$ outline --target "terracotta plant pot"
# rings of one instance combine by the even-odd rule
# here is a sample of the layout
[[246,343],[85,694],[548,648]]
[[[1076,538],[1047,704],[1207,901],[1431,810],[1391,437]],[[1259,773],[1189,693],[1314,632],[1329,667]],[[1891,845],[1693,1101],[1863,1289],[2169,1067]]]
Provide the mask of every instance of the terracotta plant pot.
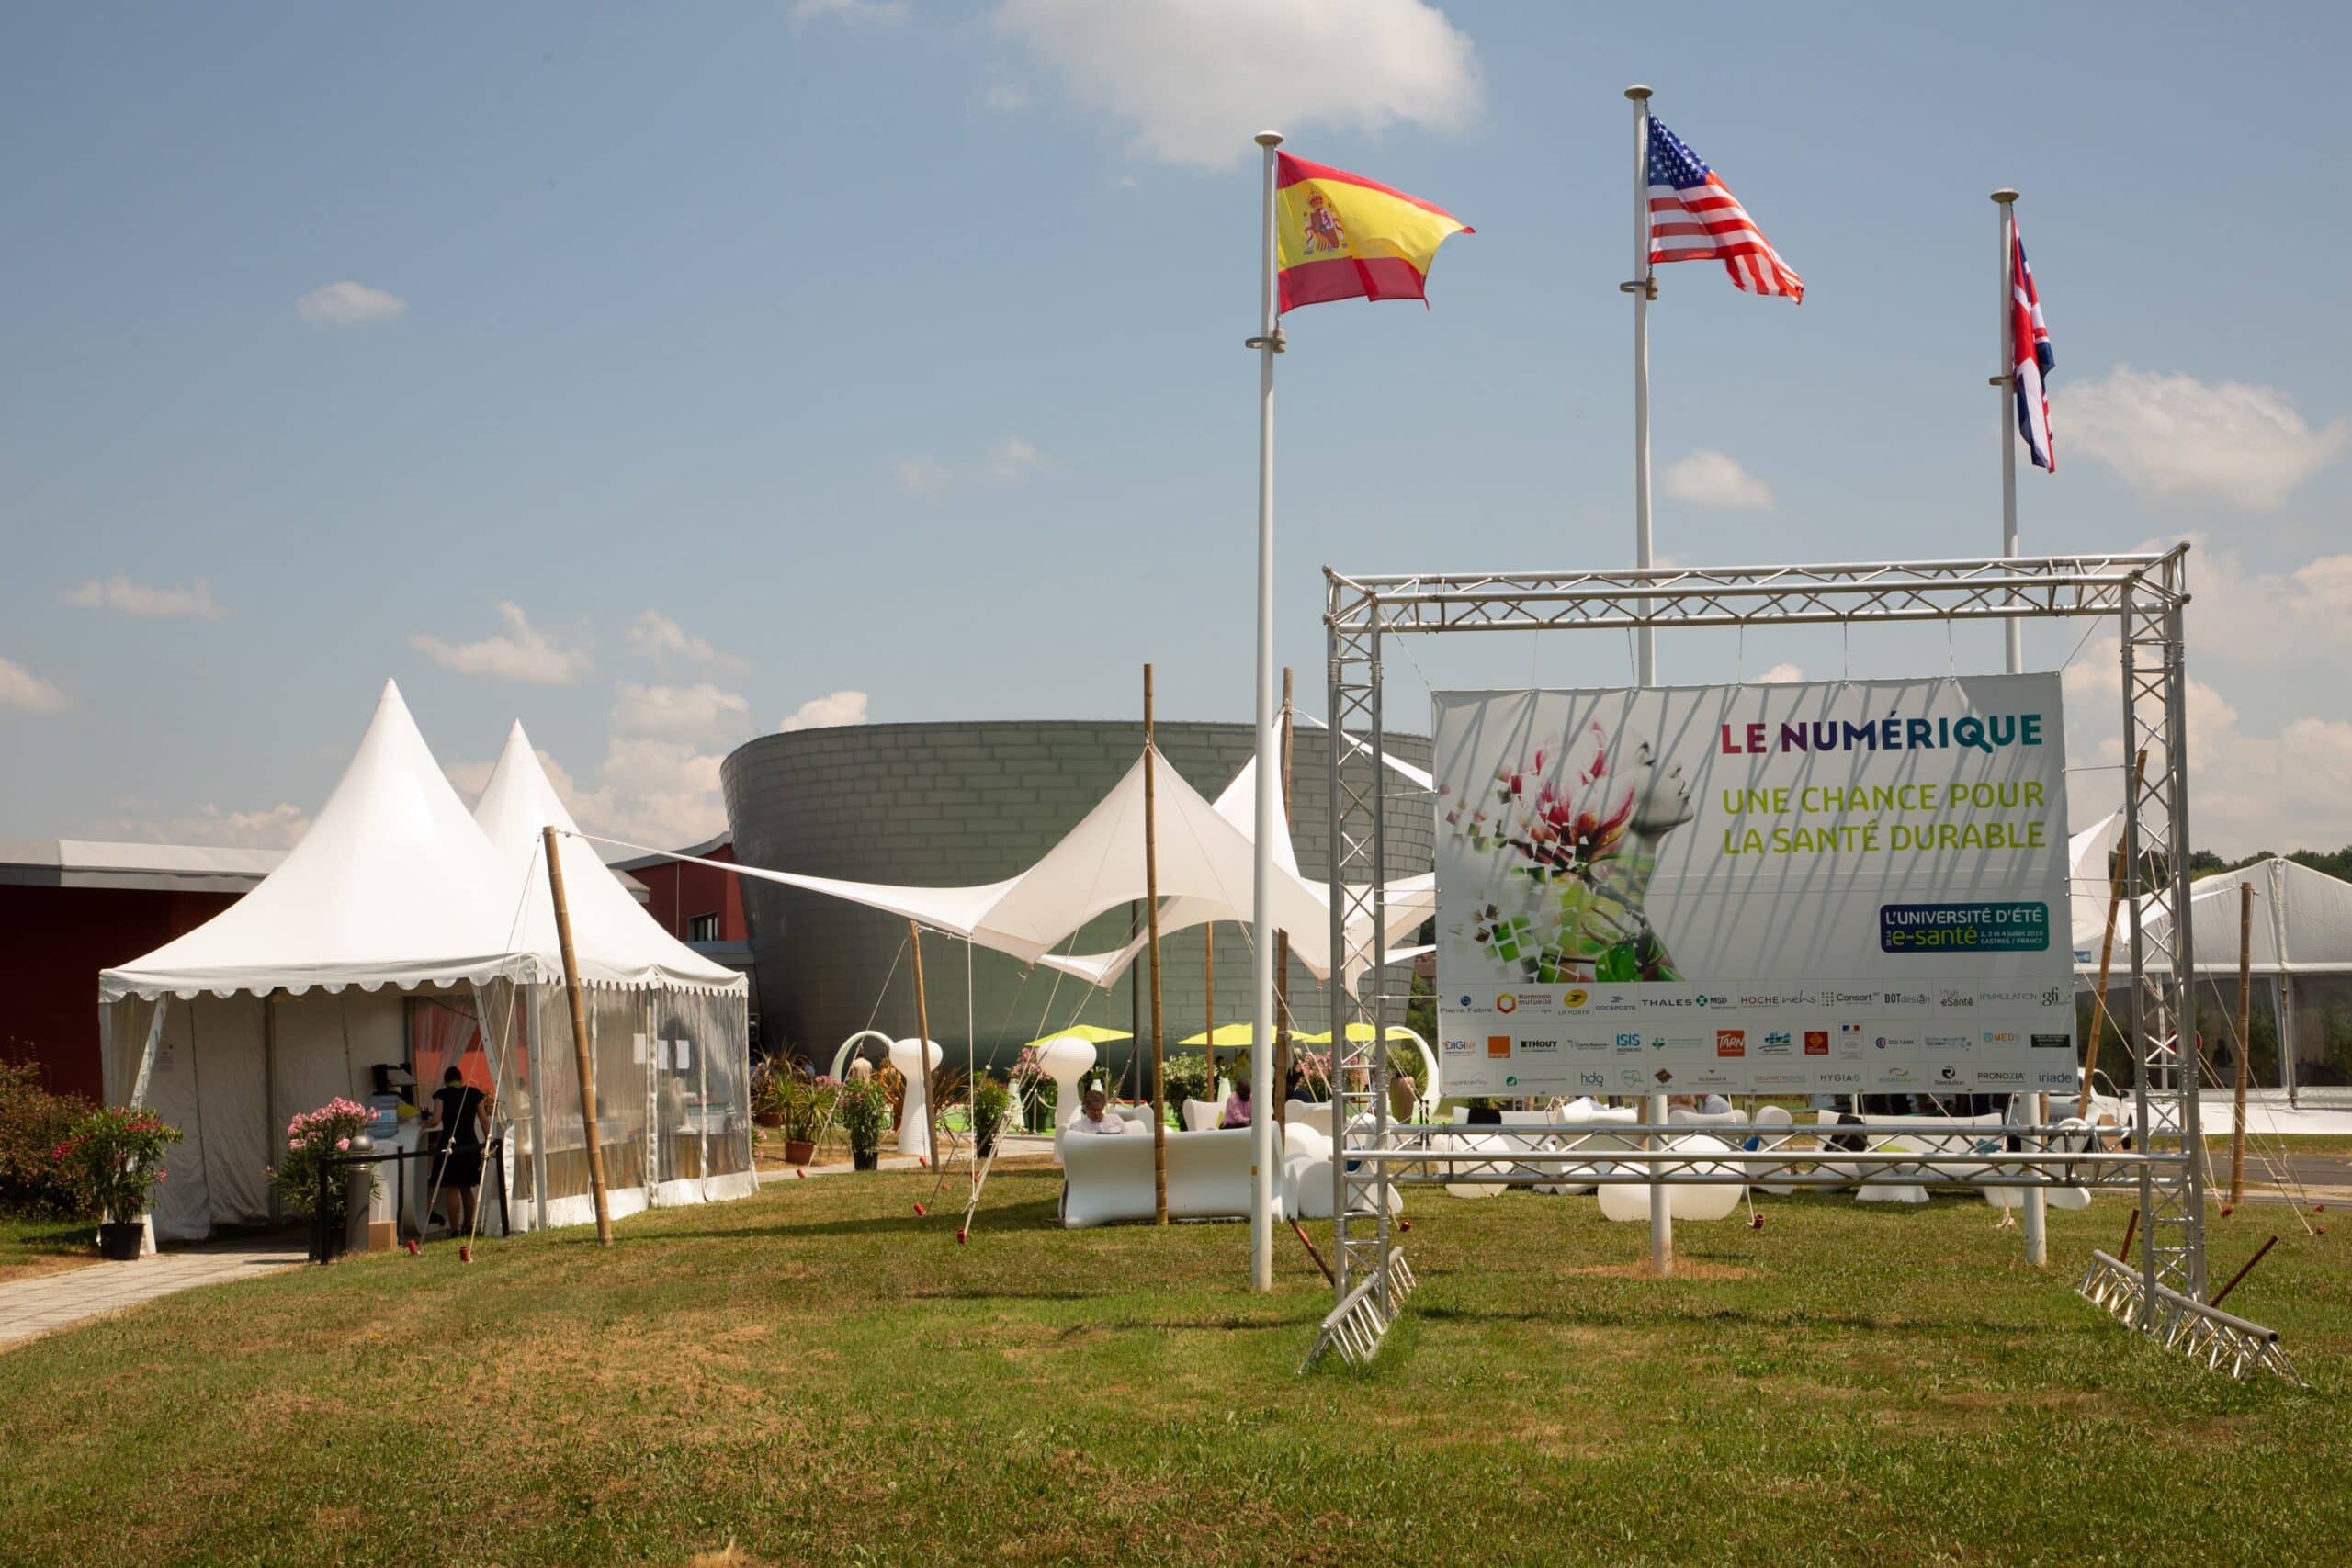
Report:
[[785,1156],[786,1163],[793,1166],[805,1167],[813,1159],[816,1145],[813,1141],[787,1139],[785,1147]]
[[754,1116],[755,1125],[766,1129],[775,1129],[782,1127],[785,1123],[785,1113],[781,1111],[757,1111]]

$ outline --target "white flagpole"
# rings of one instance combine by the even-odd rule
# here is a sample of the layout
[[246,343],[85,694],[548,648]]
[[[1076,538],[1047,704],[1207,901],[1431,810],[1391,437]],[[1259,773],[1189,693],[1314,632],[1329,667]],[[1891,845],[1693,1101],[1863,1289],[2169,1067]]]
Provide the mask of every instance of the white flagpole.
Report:
[[[1636,566],[1647,570],[1653,563],[1647,343],[1647,306],[1656,291],[1649,256],[1651,247],[1647,187],[1648,103],[1653,89],[1641,84],[1624,89],[1634,108],[1634,216],[1635,281],[1621,288],[1634,297],[1634,405]],[[1645,687],[1655,683],[1655,627],[1645,626],[1637,630],[1637,683]],[[1641,601],[1645,613],[1648,601]]]
[[[2003,522],[2003,554],[2006,558],[2018,555],[2015,417],[2012,394],[2015,373],[2012,310],[2014,293],[2015,205],[2019,192],[2005,187],[1991,194],[1998,209],[2001,260],[1997,325],[1998,355],[1994,385],[2000,389]],[[2005,622],[2007,673],[2022,672],[2021,621],[2013,616]]]
[[1275,355],[1283,350],[1277,296],[1276,175],[1281,133],[1269,130],[1254,139],[1263,151],[1261,308],[1261,333],[1249,342],[1261,355],[1261,423],[1259,451],[1258,571],[1252,966],[1250,1244],[1251,1289],[1261,1293],[1272,1290],[1273,1190],[1273,1116],[1281,1088],[1272,1082],[1274,959],[1276,942],[1272,908],[1272,841],[1276,829],[1274,802],[1278,778],[1275,747],[1275,671],[1273,644],[1273,422]]
[[[2006,186],[1991,194],[1999,214],[2000,284],[1998,299],[1996,374],[1991,378],[1999,395],[1998,428],[2002,456],[2003,553],[2006,559],[2018,555],[2014,382],[2016,372],[2013,327],[2015,231],[2014,205],[2020,193]],[[2030,1267],[2047,1266],[2046,1190],[2038,1186],[2027,1190],[2024,1196],[2024,1242]],[[2022,622],[2013,616],[2005,622],[2005,671],[2011,675],[2023,672]],[[2048,1123],[2048,1096],[2035,1093],[2036,1123]]]
[[[1634,299],[1634,394],[1636,565],[1650,568],[1653,557],[1647,345],[1647,306],[1656,290],[1651,266],[1647,163],[1650,86],[1636,84],[1624,90],[1634,109],[1634,210],[1635,278],[1623,287]],[[1653,1270],[1660,1277],[1672,1273],[1672,1226],[1669,1186],[1655,1181],[1648,1189]],[[1637,684],[1645,687],[1655,684],[1655,628],[1645,625],[1637,630]],[[1646,1121],[1664,1125],[1668,1116],[1667,1096],[1648,1096]],[[1655,1135],[1647,1141],[1652,1148],[1663,1148],[1663,1142]],[[1645,614],[1650,602],[1645,598],[1639,602]]]

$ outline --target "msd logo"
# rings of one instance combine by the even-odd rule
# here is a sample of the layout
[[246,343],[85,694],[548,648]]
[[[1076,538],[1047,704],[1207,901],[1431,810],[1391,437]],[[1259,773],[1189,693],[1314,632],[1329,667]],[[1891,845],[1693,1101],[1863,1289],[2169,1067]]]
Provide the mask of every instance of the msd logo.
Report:
[[1741,1030],[1721,1030],[1716,1032],[1716,1055],[1720,1058],[1743,1058],[1746,1054],[1745,1032]]

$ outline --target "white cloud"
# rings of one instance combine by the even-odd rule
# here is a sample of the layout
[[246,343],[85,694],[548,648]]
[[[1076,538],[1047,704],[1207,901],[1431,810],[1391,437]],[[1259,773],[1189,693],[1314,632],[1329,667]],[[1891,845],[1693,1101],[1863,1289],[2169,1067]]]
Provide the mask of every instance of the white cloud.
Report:
[[967,465],[950,464],[930,454],[901,455],[893,460],[896,476],[902,488],[919,496],[933,499],[965,483],[1016,484],[1049,465],[1047,461],[1031,443],[1016,435],[1007,435],[988,445],[978,462]]
[[633,841],[673,847],[707,839],[726,825],[720,785],[721,753],[706,751],[690,740],[616,735],[608,739],[606,755],[599,765],[597,788],[583,793],[574,809],[584,829]]
[[0,657],[0,710],[10,710],[37,715],[49,715],[62,712],[72,705],[71,700],[60,687],[4,657]]
[[953,480],[954,473],[947,466],[926,455],[913,455],[896,457],[894,466],[900,485],[914,494],[929,498],[944,493]]
[[1019,81],[998,73],[992,73],[979,93],[979,101],[984,107],[997,113],[1015,113],[1026,108],[1031,101],[1029,89]]
[[165,586],[137,583],[121,573],[103,580],[92,579],[60,594],[62,603],[81,607],[101,609],[133,617],[182,617],[219,619],[232,613],[216,602],[207,581],[199,577],[194,583]]
[[1317,127],[1373,133],[1400,122],[1455,132],[1470,123],[1480,105],[1479,74],[1472,43],[1428,0],[1004,0],[992,19],[1083,107],[1120,123],[1138,155],[1196,168],[1227,168],[1255,152],[1250,138],[1269,126],[1295,133]]
[[1773,504],[1770,486],[1747,471],[1737,461],[1719,451],[1701,448],[1671,465],[1665,474],[1664,490],[1669,497],[1696,505],[1731,509],[1768,509]]
[[[2191,675],[2185,684],[2191,847],[2234,857],[2260,850],[2331,849],[2352,841],[2352,797],[2341,785],[2352,773],[2352,722],[2312,716],[2291,718],[2273,737],[2247,733],[2235,706],[2214,686]],[[2093,639],[2064,671],[2061,682],[2069,705],[2070,787],[2070,820],[2080,829],[2120,806],[2128,760],[2119,733],[2122,688],[2118,639],[2108,636]],[[2148,758],[2152,773],[2165,764],[2160,750]]]
[[738,671],[747,668],[745,660],[717,649],[707,639],[685,631],[678,623],[654,609],[642,610],[624,633],[631,651],[656,663],[664,663],[672,658]]
[[406,310],[406,300],[388,292],[352,281],[333,282],[299,298],[296,309],[305,320],[317,324],[342,326],[370,324],[395,320]]
[[852,23],[896,22],[903,19],[907,12],[906,0],[794,0],[788,17],[796,27],[828,19]]
[[2351,433],[2342,418],[2320,430],[2312,430],[2286,393],[2266,386],[2229,381],[2206,384],[2190,376],[2144,373],[2120,365],[2106,377],[2065,390],[2055,436],[2062,457],[2070,446],[2112,468],[2132,487],[2151,495],[2200,495],[2241,511],[2276,511],[2290,493],[2338,456]]
[[310,816],[294,804],[282,802],[273,807],[243,811],[224,811],[211,803],[198,807],[193,812],[170,818],[128,815],[107,819],[94,825],[96,836],[136,842],[156,842],[261,849],[290,848],[309,829]]
[[1801,666],[1792,662],[1780,662],[1768,669],[1756,678],[1758,683],[1795,683],[1803,682],[1804,678]]
[[666,736],[720,743],[736,741],[748,737],[752,730],[751,709],[746,697],[706,682],[687,686],[647,685],[624,681],[616,683],[609,720],[615,731],[637,735]]
[[441,667],[461,674],[540,684],[570,684],[582,678],[593,665],[586,647],[565,647],[529,622],[521,606],[502,600],[495,606],[505,631],[474,642],[454,644],[425,633],[413,634],[405,640]]
[[[2236,549],[2212,545],[2205,534],[2192,532],[2187,575],[2191,596],[2187,616],[2192,660],[2218,657],[2235,663],[2298,663],[2352,652],[2352,553],[2321,557],[2284,573],[2248,571]],[[2154,541],[2141,547],[2148,551],[2168,548],[2171,541]]]
[[820,728],[863,724],[867,721],[869,696],[863,691],[841,690],[808,701],[779,724],[779,730],[786,732]]

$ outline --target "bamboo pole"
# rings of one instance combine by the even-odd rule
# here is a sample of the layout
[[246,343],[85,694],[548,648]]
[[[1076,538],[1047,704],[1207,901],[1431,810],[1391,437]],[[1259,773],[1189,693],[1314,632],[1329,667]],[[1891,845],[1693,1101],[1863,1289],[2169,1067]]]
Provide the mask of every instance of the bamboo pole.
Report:
[[925,1115],[925,1135],[928,1162],[935,1173],[939,1168],[935,1109],[933,1097],[934,1079],[930,1056],[931,1045],[927,1017],[927,1002],[921,949],[921,928],[917,922],[909,920],[918,1028],[918,1066],[922,1074]]
[[[2129,866],[2135,850],[2127,812],[2124,834],[2111,860],[2109,897],[2106,914],[2094,1010],[2086,1054],[2083,1077],[2078,1095],[2076,1117],[2089,1118],[2094,1077],[2105,1019],[2118,912]],[[2142,785],[2147,752],[2143,748],[2135,755],[2131,787],[2134,798]]]
[[[1272,1093],[1277,1125],[1285,1125],[1291,1045],[1288,984],[1289,940],[1286,929],[1277,931],[1275,967],[1276,999],[1275,1019],[1274,1084],[1261,1087],[1252,1092]],[[1288,832],[1292,813],[1294,735],[1292,708],[1294,685],[1294,670],[1286,666],[1283,671],[1280,748],[1283,831]]]
[[1205,1098],[1214,1104],[1217,1075],[1216,1029],[1214,945],[1215,921],[1204,922],[1204,980],[1206,995],[1204,1050],[1207,1070]]
[[1154,1223],[1164,1226],[1168,1222],[1166,1165],[1165,1084],[1162,1036],[1162,1000],[1156,845],[1156,753],[1154,740],[1152,665],[1144,665],[1145,848],[1150,1006],[1153,1120]]
[[550,826],[543,827],[543,846],[565,979],[574,1045],[584,1138],[599,1246],[610,1247],[613,1236],[600,1135],[594,1070],[583,993],[579,973],[559,850],[558,829]]
[[2233,1208],[2241,1201],[2245,1167],[2245,1111],[2250,1066],[2250,953],[2253,889],[2250,882],[2242,882],[2238,1012],[2236,1022],[2236,1068],[2233,1096],[2233,1135],[2228,1202]]

